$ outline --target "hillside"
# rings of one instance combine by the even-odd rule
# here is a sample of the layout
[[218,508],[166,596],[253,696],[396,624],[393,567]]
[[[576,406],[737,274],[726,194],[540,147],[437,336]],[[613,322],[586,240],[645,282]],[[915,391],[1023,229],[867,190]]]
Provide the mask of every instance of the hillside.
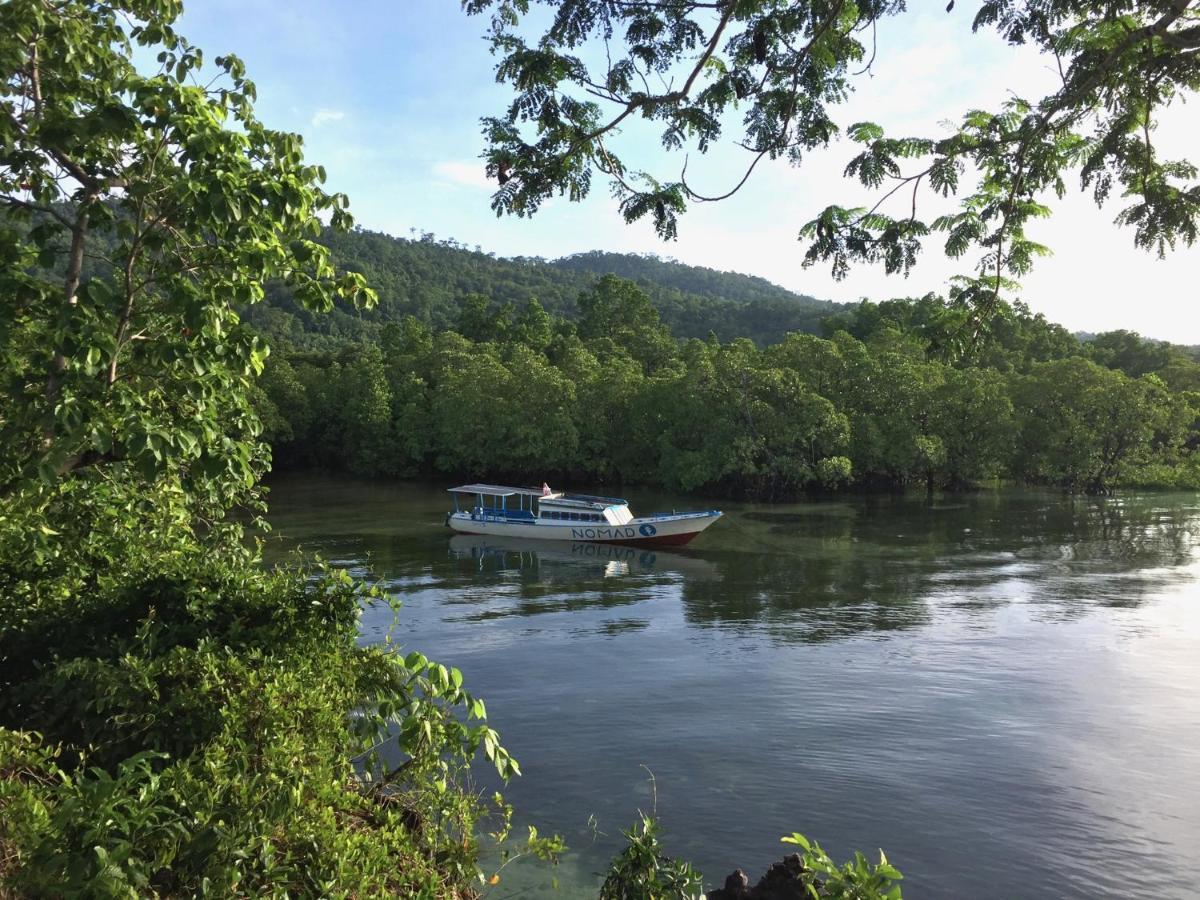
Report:
[[822,318],[841,308],[836,304],[791,292],[761,278],[691,266],[650,256],[594,252],[551,261],[538,258],[501,258],[450,240],[408,240],[360,229],[348,234],[326,233],[323,237],[339,267],[363,273],[380,295],[378,307],[365,312],[342,308],[326,316],[315,316],[302,310],[281,285],[268,291],[268,303],[247,310],[247,319],[269,335],[303,347],[326,347],[376,336],[383,325],[411,314],[437,329],[454,325],[464,297],[481,293],[497,304],[511,303],[518,307],[535,297],[549,312],[572,319],[577,315],[575,299],[603,274],[613,273],[637,282],[649,294],[663,321],[677,337],[706,337],[711,331],[724,341],[747,336],[762,346],[777,341],[789,331],[818,332]]
[[560,258],[551,264],[557,268],[569,271],[597,274],[611,274],[640,283],[668,286],[693,295],[742,303],[785,303],[831,311],[837,304],[790,291],[760,277],[684,264],[652,254],[625,254],[594,251]]

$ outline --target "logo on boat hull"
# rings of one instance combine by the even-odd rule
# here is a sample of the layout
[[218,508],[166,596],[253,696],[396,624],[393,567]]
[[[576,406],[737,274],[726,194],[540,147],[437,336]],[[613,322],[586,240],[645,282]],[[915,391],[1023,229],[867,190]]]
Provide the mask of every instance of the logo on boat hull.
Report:
[[642,535],[646,537],[650,537],[656,535],[656,527],[648,523],[640,525],[639,530]]

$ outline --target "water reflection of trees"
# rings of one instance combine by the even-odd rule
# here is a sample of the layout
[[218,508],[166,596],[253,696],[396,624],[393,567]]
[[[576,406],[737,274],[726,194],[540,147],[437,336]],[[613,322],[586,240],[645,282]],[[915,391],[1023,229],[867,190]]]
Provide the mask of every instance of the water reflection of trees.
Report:
[[682,598],[685,621],[697,626],[718,626],[740,630],[764,630],[779,638],[800,641],[820,641],[873,631],[890,631],[921,624],[929,619],[929,610],[921,601],[925,585],[920,572],[906,571],[887,555],[858,554],[839,549],[821,557],[798,558],[781,554],[762,554],[748,559],[741,554],[714,557],[723,577],[719,582],[689,581],[684,584]]
[[1149,594],[1196,580],[1192,565],[1197,559],[1197,538],[1200,533],[1200,506],[1185,499],[1150,496],[1092,501],[1068,500],[1040,508],[1031,532],[1018,556],[1039,574],[1027,600],[1041,605],[1040,616],[1053,620],[1080,617],[1092,606],[1131,607],[1139,605]]
[[930,506],[901,497],[864,501],[856,515],[826,515],[757,509],[740,517],[740,549],[758,542],[768,553],[724,553],[711,557],[723,575],[719,583],[687,582],[684,589],[685,616],[696,625],[762,629],[780,639],[810,641],[925,624],[938,606],[988,607],[1017,600],[1039,606],[1038,616],[1075,617],[1096,606],[1132,606],[1173,583],[1194,581],[1200,504],[1166,494],[1103,500],[1065,498],[1051,495],[995,493]]
[[[846,503],[737,509],[702,542],[708,549],[684,554],[615,546],[445,536],[442,532],[323,536],[319,551],[346,566],[364,566],[394,593],[433,589],[440,604],[464,622],[631,606],[655,597],[679,599],[685,621],[695,627],[764,633],[784,641],[819,641],[910,628],[930,622],[938,608],[987,608],[1016,601],[1036,606],[1039,617],[1070,618],[1097,606],[1132,606],[1176,580],[1194,580],[1200,502],[1177,495],[1151,495],[1103,500],[1004,492],[954,498],[931,506],[906,497],[867,498]],[[611,633],[644,628],[645,614],[637,614]]]

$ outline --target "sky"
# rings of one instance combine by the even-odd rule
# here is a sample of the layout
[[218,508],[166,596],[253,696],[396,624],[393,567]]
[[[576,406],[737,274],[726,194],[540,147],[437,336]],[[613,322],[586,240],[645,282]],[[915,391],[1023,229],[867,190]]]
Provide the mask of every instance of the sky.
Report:
[[[497,218],[488,205],[495,186],[485,178],[480,117],[499,114],[511,98],[510,88],[496,84],[484,19],[466,17],[456,0],[352,0],[188,0],[180,30],[210,58],[230,51],[241,57],[258,89],[257,112],[266,125],[303,134],[307,158],[326,167],[329,189],[347,193],[358,225],[402,237],[425,231],[505,256],[554,257],[591,250],[660,254],[686,263],[762,276],[795,291],[838,301],[877,300],[946,291],[950,277],[969,268],[970,260],[947,261],[933,242],[909,277],[884,275],[881,269],[859,268],[839,282],[823,267],[803,268],[799,229],[828,204],[859,205],[870,196],[840,174],[855,151],[846,140],[809,155],[799,169],[781,160],[760,165],[745,188],[726,202],[693,206],[681,220],[678,241],[661,242],[648,221],[626,226],[601,180],[582,203],[555,198],[530,219]],[[1178,249],[1164,260],[1134,247],[1131,232],[1112,225],[1120,205],[1097,208],[1089,195],[1075,189],[1049,219],[1028,228],[1029,236],[1054,250],[1023,280],[1020,296],[1032,309],[1073,330],[1100,331],[1122,328],[1181,343],[1200,344],[1200,246]],[[875,120],[892,133],[932,134],[972,107],[996,108],[1011,92],[1033,97],[1054,78],[1045,59],[969,29],[974,3],[960,3],[948,15],[941,0],[912,0],[909,12],[880,28],[873,75],[861,78],[839,121]],[[705,193],[721,193],[742,176],[745,152],[724,146],[689,163],[689,182]],[[671,177],[681,161],[659,152],[655,135],[635,126],[618,138],[627,162]],[[1199,104],[1168,109],[1155,140],[1161,149],[1181,156],[1200,130]]]

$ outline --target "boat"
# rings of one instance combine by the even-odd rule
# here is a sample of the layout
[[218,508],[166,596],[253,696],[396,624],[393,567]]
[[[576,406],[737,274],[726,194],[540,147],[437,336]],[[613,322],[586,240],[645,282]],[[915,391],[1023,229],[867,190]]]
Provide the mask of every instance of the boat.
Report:
[[448,489],[454,499],[454,510],[446,515],[446,524],[455,531],[466,534],[637,546],[676,546],[686,544],[721,517],[721,510],[658,513],[634,518],[625,499],[552,491],[546,483],[540,489],[483,484],[467,484]]

